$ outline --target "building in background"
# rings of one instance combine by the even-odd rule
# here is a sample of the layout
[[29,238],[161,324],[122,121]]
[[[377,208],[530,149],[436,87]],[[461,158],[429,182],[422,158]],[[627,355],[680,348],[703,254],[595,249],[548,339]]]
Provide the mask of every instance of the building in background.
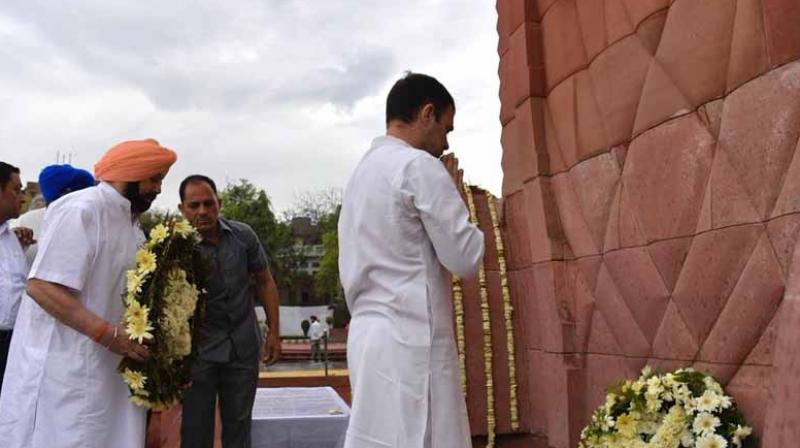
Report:
[[38,182],[30,181],[26,183],[23,193],[24,191],[25,200],[22,207],[23,212],[28,210],[28,207],[32,199],[36,196],[41,193],[41,191]]
[[291,234],[295,240],[295,251],[298,256],[298,261],[295,270],[295,281],[291,288],[280,288],[280,305],[285,306],[315,306],[330,305],[332,298],[316,294],[314,286],[314,274],[319,270],[321,258],[324,252],[322,241],[322,235],[323,231],[320,225],[312,222],[310,217],[294,217],[290,223]]

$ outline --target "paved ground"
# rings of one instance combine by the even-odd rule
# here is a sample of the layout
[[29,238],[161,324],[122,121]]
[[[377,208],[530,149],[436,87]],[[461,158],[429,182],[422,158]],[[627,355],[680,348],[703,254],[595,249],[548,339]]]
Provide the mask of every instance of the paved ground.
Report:
[[[312,362],[309,360],[281,360],[275,364],[268,366],[262,366],[262,372],[302,371],[306,371],[311,370],[316,371],[325,369],[325,364],[321,362]],[[334,360],[327,363],[328,369],[347,369],[347,363],[343,360]]]

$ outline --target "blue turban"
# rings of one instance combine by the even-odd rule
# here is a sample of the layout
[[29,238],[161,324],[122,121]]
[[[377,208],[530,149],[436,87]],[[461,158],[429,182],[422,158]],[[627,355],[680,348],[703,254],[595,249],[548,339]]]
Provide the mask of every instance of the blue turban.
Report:
[[67,193],[83,189],[95,185],[95,179],[88,171],[75,168],[68,164],[61,165],[51,165],[44,168],[39,175],[39,187],[47,203],[51,203]]

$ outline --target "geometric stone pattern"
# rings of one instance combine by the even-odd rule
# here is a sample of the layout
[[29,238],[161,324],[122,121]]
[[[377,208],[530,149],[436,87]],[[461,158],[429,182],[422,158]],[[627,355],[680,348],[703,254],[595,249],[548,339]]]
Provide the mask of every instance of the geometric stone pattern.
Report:
[[[525,376],[523,430],[547,436],[552,447],[573,447],[593,408],[601,403],[605,387],[620,378],[633,376],[647,363],[667,368],[690,365],[713,373],[735,398],[760,439],[765,426],[785,432],[800,427],[800,418],[777,424],[785,415],[768,411],[775,394],[800,366],[776,359],[776,351],[800,353],[790,342],[775,344],[800,332],[787,323],[796,311],[784,299],[793,259],[800,228],[800,31],[800,3],[796,0],[497,0],[499,65],[504,182],[504,226],[510,282],[523,340],[517,351],[519,377]],[[771,440],[793,440],[770,435],[763,446],[777,446]]]

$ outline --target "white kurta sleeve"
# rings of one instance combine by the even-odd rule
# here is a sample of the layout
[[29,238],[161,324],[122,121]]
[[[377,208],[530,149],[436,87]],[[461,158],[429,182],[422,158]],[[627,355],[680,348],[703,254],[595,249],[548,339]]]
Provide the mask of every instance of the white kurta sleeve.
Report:
[[429,156],[416,157],[405,170],[401,190],[417,211],[427,234],[433,245],[439,260],[445,268],[461,277],[469,277],[476,272],[484,252],[484,240],[483,233],[469,221],[469,213],[453,181],[441,161]]
[[48,212],[42,230],[42,234],[39,240],[37,255],[30,272],[29,277],[63,285],[77,291],[82,291],[96,253],[98,233],[97,223],[93,211],[82,207],[63,207]]

